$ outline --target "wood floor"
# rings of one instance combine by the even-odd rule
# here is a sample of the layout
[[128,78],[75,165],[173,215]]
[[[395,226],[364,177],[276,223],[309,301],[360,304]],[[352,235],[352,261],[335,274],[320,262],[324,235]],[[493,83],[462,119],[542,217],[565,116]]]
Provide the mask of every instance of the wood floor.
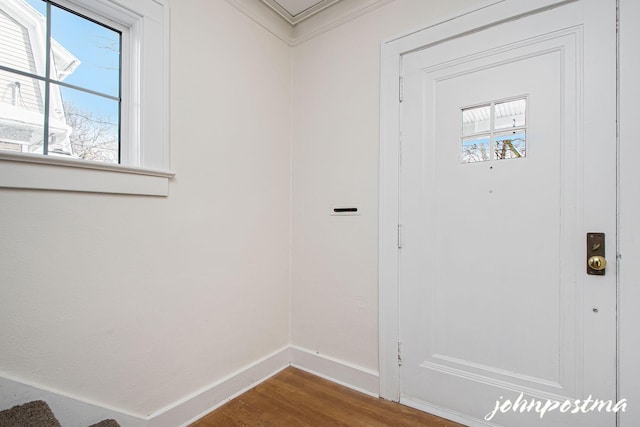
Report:
[[392,402],[368,396],[294,368],[290,367],[233,400],[191,425],[190,427],[323,427],[343,426],[348,427],[366,426],[371,427],[391,426],[396,427],[465,427],[459,424]]

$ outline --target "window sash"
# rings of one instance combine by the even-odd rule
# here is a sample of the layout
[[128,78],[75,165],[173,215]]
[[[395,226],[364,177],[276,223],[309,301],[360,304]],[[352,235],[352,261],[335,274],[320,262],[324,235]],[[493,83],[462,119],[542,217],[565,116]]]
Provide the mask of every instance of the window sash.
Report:
[[0,187],[126,194],[168,196],[168,181],[175,175],[170,169],[169,148],[169,0],[129,0],[125,3],[114,0],[56,0],[56,4],[70,8],[90,18],[95,18],[122,32],[121,101],[121,165],[6,151],[0,151]]

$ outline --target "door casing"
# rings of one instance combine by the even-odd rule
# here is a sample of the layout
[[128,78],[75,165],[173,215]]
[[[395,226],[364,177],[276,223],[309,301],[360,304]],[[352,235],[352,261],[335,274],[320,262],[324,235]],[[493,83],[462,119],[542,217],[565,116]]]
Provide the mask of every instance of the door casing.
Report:
[[402,95],[401,68],[401,59],[404,54],[470,33],[476,30],[567,3],[573,0],[541,0],[525,2],[505,0],[485,2],[475,9],[461,13],[420,30],[387,41],[382,44],[381,66],[380,193],[379,248],[379,346],[380,392],[381,397],[391,400],[398,401],[400,397],[400,386],[398,360],[399,348],[399,246],[402,231],[399,226],[399,178],[400,168],[399,163],[401,146],[400,141],[400,126],[399,103]]

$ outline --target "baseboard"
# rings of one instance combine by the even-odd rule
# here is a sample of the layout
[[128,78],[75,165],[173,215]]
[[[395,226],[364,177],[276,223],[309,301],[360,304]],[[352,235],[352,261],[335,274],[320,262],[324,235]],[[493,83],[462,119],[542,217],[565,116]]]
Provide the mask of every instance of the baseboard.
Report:
[[45,400],[60,423],[66,427],[77,427],[91,425],[105,419],[116,419],[122,427],[148,427],[148,421],[142,416],[125,412],[117,409],[111,408],[99,403],[89,401],[83,398],[11,377],[0,373],[0,411],[14,406],[36,400]]
[[498,425],[484,420],[476,419],[460,413],[441,408],[437,406],[428,404],[414,400],[401,398],[401,404],[420,410],[424,412],[462,424],[469,427],[499,427]]
[[222,379],[202,389],[197,391],[170,405],[154,413],[149,416],[149,427],[166,427],[185,426],[201,418],[215,409],[267,379],[289,366],[289,347],[287,346],[249,365],[242,368]]
[[35,400],[42,400],[46,401],[61,424],[66,427],[83,427],[94,424],[105,419],[115,419],[123,427],[172,427],[188,425],[247,390],[262,382],[283,369],[289,366],[289,346],[286,346],[208,386],[189,395],[147,416],[132,414],[56,390],[50,389],[0,374],[0,411],[13,406]]
[[328,356],[316,353],[310,350],[295,346],[286,346],[175,402],[147,416],[133,414],[55,390],[49,389],[0,374],[0,410],[35,400],[43,400],[47,402],[61,424],[67,427],[82,427],[110,418],[117,420],[122,427],[168,427],[185,426],[201,418],[210,412],[289,366],[293,366],[334,382],[375,397],[379,395],[379,376],[377,372]]
[[290,346],[290,364],[295,367],[358,391],[375,397],[379,397],[379,376],[378,372],[358,366],[348,362],[312,351],[298,346]]

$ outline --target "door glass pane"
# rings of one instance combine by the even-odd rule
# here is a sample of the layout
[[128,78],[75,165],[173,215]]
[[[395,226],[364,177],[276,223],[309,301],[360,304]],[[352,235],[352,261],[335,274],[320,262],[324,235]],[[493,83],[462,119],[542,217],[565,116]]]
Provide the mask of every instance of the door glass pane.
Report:
[[51,25],[52,43],[51,48],[54,66],[51,72],[51,78],[88,89],[113,96],[119,96],[120,90],[120,33],[105,27],[87,19],[52,5],[51,10]]
[[463,109],[463,136],[475,134],[481,132],[490,132],[490,127],[491,109],[490,105],[486,105],[486,106]]
[[490,160],[490,135],[484,135],[471,138],[463,138],[462,140],[460,157],[461,163],[468,163],[481,162]]
[[39,80],[0,70],[0,149],[22,152],[43,153],[44,117],[42,95],[44,83]]
[[51,93],[49,131],[50,135],[49,154],[57,154],[81,159],[115,163],[119,162],[119,102],[81,91],[52,84]]
[[517,130],[519,131],[514,131],[498,133],[495,136],[495,158],[499,160],[502,159],[521,158],[526,157],[526,130]]
[[495,124],[494,128],[497,130],[523,126],[526,126],[526,99],[521,99],[502,103],[495,103]]
[[[44,3],[40,0],[29,2],[39,6],[38,10],[20,0],[2,0],[0,4],[0,64],[6,67],[42,76],[45,76],[45,20],[46,8]],[[30,31],[25,22],[25,17],[33,21],[39,31]]]

